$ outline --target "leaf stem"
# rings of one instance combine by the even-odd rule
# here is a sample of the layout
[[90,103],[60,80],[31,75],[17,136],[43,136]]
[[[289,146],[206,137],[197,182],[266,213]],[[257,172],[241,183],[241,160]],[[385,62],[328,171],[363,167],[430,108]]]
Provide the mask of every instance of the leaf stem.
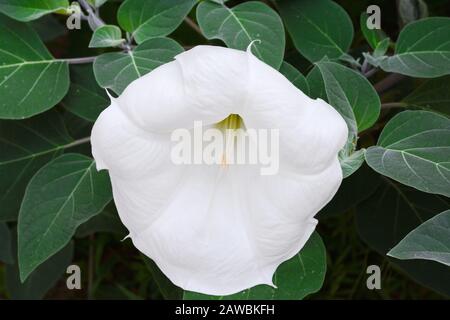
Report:
[[91,138],[90,139],[90,135],[89,137],[85,137],[74,141],[68,144],[63,147],[65,149],[77,146],[82,144],[89,143]]
[[403,102],[392,102],[388,103],[385,103],[381,104],[381,108],[384,109],[395,108],[400,107],[404,107],[407,105]]
[[96,57],[97,56],[90,56],[92,57],[87,57],[73,58],[69,58],[61,59],[64,61],[70,64],[79,64],[90,63],[94,61]]

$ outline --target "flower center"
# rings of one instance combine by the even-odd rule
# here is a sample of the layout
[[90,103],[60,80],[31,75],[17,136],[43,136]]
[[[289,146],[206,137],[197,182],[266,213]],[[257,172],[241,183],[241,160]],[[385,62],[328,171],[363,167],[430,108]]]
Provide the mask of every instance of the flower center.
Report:
[[238,130],[242,129],[243,121],[241,117],[237,114],[230,114],[228,117],[221,121],[216,125],[219,129],[225,131],[225,146],[221,161],[221,166],[227,168],[230,161],[230,154],[234,148],[237,138]]
[[216,124],[219,129],[229,129],[231,130],[240,129],[243,123],[242,118],[237,114],[230,114],[228,117]]

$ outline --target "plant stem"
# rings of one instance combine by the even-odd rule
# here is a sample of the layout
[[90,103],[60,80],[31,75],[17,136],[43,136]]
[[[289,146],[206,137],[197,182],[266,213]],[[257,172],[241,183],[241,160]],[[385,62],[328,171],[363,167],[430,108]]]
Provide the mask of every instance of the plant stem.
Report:
[[[101,18],[96,14],[91,6],[85,1],[87,0],[78,0],[78,1],[83,8],[88,14],[88,16],[92,19],[88,20],[91,22],[90,25],[93,30],[104,25],[106,25],[105,24]],[[91,24],[92,22],[92,26]]]
[[200,28],[191,18],[187,17],[184,20],[191,28],[203,37],[204,37],[204,36]]
[[95,237],[92,233],[89,237],[89,247],[88,268],[88,287],[87,292],[88,300],[92,300],[93,298],[93,281],[95,269],[94,260],[94,243]]
[[394,108],[401,107],[405,107],[406,105],[405,103],[401,102],[391,102],[389,103],[385,103],[381,104],[381,108],[384,109]]
[[375,74],[379,69],[377,68],[373,68],[364,73],[364,76],[367,78],[369,78]]
[[96,57],[97,56],[93,56],[89,57],[85,57],[75,58],[71,58],[61,59],[64,61],[70,64],[79,64],[90,63],[94,61]]
[[405,76],[398,74],[390,74],[390,75],[374,85],[376,91],[380,94],[388,90],[402,80],[406,78]]
[[367,59],[364,59],[363,63],[361,67],[361,73],[364,75],[366,75],[369,70],[367,69],[369,69],[369,65]]
[[[88,23],[92,30],[93,31],[94,31],[98,28],[105,25],[105,23],[98,14],[99,12],[98,10],[94,11],[90,4],[85,1],[87,0],[78,0],[78,1],[83,8],[88,14]],[[127,52],[131,50],[131,43],[129,42],[127,43],[122,43],[118,46]]]
[[73,147],[90,142],[90,137],[86,137],[74,141],[68,144],[63,147],[65,149]]

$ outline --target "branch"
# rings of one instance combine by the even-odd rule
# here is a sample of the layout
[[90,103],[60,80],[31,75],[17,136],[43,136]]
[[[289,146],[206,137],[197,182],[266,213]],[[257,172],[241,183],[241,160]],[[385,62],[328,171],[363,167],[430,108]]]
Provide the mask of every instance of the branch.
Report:
[[202,32],[200,28],[191,18],[187,17],[184,20],[191,28],[203,37],[205,37]]
[[374,85],[374,87],[379,94],[380,94],[388,90],[397,84],[397,83],[406,78],[405,76],[398,74],[390,74],[390,75]]

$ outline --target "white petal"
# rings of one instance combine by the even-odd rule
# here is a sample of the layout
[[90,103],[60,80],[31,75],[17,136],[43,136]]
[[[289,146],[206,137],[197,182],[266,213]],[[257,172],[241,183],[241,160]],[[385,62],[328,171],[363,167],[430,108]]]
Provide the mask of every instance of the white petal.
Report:
[[[259,284],[272,284],[272,277],[278,265],[295,255],[304,245],[313,231],[317,222],[313,217],[334,195],[342,179],[337,153],[346,141],[347,128],[343,119],[331,106],[320,100],[312,100],[297,89],[277,71],[266,65],[249,53],[219,47],[199,46],[176,57],[175,61],[164,65],[132,83],[116,101],[101,114],[94,126],[92,136],[93,153],[99,169],[108,168],[111,177],[115,202],[122,220],[130,232],[130,237],[137,248],[155,261],[164,273],[177,285],[185,289],[213,295],[228,295]],[[174,165],[170,158],[170,132],[177,128],[192,128],[194,121],[201,120],[207,125],[220,121],[231,113],[241,114],[247,128],[280,129],[280,172],[275,176],[260,176],[259,166],[245,165],[231,165],[225,168],[217,165]]]

